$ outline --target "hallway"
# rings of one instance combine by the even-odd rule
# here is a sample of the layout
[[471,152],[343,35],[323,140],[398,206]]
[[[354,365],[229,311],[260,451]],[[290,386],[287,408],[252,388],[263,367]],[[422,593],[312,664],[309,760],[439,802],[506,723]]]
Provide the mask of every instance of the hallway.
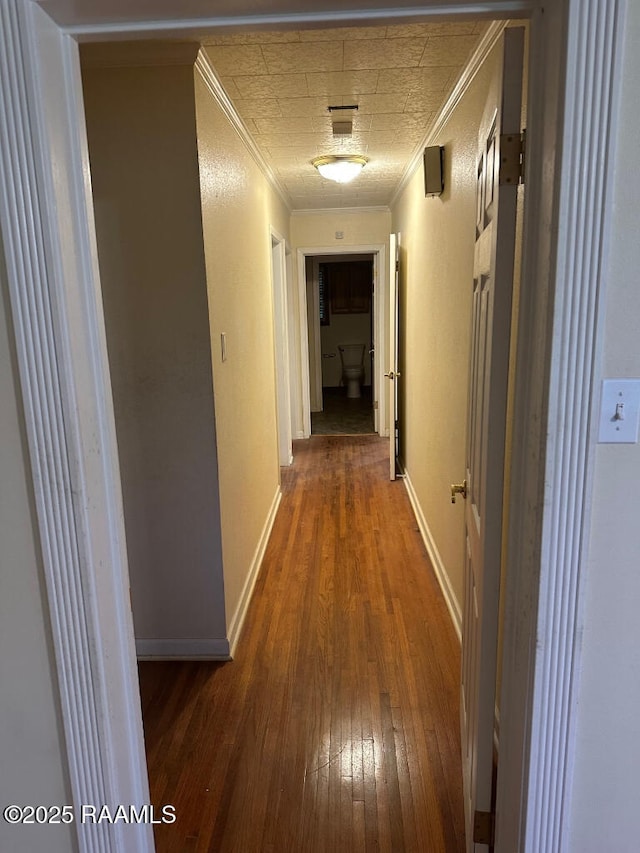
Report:
[[155,827],[158,853],[193,851],[219,853],[354,853],[360,851],[455,853],[464,849],[458,706],[460,646],[427,556],[402,482],[388,482],[388,441],[372,435],[351,438],[318,437],[294,443],[294,465],[283,471],[283,496],[234,663],[145,662],[139,665],[147,753],[153,804],[176,806],[176,824]]

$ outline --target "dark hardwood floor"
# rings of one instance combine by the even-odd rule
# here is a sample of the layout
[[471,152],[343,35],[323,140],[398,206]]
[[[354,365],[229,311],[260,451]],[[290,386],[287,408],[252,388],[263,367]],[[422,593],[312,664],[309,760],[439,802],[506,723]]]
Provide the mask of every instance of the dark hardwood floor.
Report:
[[388,482],[388,442],[375,436],[328,437],[295,443],[293,468],[283,471],[283,498],[233,663],[147,662],[139,665],[152,803],[176,805],[177,822],[155,828],[159,853],[227,853],[355,853],[359,851],[454,853],[465,850],[458,712],[460,648],[401,481]]

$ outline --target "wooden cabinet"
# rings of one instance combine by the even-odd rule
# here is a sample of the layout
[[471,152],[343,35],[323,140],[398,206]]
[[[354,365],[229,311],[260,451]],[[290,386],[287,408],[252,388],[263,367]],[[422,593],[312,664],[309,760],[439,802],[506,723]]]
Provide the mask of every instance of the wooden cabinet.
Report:
[[360,313],[369,313],[372,285],[372,262],[368,261],[345,263],[330,263],[326,265],[328,277],[331,307],[331,312],[335,314]]

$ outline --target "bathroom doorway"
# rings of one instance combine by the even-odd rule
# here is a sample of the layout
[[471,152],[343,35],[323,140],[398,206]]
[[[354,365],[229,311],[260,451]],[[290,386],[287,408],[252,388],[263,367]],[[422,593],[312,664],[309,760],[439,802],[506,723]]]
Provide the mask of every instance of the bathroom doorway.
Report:
[[309,339],[310,409],[311,435],[338,435],[371,434],[376,432],[374,381],[375,368],[374,256],[371,252],[355,255],[319,255],[306,258],[308,323]]

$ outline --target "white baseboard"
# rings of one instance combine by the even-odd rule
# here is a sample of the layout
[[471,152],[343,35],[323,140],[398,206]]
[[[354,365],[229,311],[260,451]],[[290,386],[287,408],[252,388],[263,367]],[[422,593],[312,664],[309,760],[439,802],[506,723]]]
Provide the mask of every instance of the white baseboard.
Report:
[[460,641],[462,637],[462,617],[461,608],[451,585],[449,577],[429,527],[425,518],[409,474],[405,472],[404,481],[417,522],[425,545],[447,605],[455,630]]
[[136,652],[139,660],[191,660],[195,659],[227,661],[231,659],[229,642],[227,638],[203,639],[184,639],[136,639]]
[[238,606],[231,620],[228,632],[231,657],[233,657],[238,639],[244,622],[255,584],[275,519],[282,495],[280,488],[278,487],[262,531],[242,592]]
[[298,430],[293,437],[295,439],[304,439],[308,437],[309,436],[306,436],[303,430]]

